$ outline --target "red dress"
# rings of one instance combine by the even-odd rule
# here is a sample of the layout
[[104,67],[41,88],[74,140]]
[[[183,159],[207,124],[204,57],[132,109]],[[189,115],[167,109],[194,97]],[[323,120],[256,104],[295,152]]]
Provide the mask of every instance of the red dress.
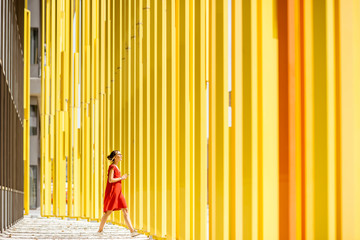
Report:
[[113,183],[109,183],[109,173],[112,168],[114,169],[114,177],[112,178],[117,178],[121,177],[121,174],[119,170],[115,165],[111,164],[108,169],[108,178],[105,192],[104,201],[104,212],[108,211],[109,210],[119,210],[123,208],[127,208],[127,205],[124,197],[122,193],[121,182],[122,181],[120,181]]

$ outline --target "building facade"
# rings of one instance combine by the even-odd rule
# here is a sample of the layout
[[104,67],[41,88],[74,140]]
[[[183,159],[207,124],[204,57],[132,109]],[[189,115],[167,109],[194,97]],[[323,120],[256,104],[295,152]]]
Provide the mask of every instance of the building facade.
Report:
[[23,44],[24,34],[24,1],[1,0],[0,3],[0,230],[1,232],[13,224],[23,216],[24,196],[24,181],[23,140],[24,110],[24,100],[23,96],[24,90],[23,72],[24,60],[24,49]]
[[41,57],[41,0],[28,0],[28,9],[31,13],[30,47],[30,180],[29,178],[30,184],[29,199],[30,209],[35,209],[40,207],[40,134],[41,128],[40,130],[41,88],[41,71],[40,67]]

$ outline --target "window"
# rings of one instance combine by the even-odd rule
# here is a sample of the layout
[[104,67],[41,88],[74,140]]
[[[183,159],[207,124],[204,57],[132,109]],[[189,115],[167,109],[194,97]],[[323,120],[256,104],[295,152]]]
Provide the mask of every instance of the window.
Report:
[[31,28],[31,41],[30,58],[30,63],[33,64],[38,64],[38,28]]
[[35,165],[31,165],[30,168],[30,209],[36,209],[37,207],[37,166]]
[[37,134],[37,105],[30,105],[30,135],[32,136],[36,136]]

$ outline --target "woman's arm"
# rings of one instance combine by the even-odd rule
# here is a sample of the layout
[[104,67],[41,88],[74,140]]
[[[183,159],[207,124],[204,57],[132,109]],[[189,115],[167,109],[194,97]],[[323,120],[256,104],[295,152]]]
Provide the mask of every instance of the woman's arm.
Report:
[[122,177],[116,178],[114,178],[114,170],[112,169],[110,169],[109,178],[109,182],[112,183],[113,183],[126,179],[125,175],[126,175],[126,174]]

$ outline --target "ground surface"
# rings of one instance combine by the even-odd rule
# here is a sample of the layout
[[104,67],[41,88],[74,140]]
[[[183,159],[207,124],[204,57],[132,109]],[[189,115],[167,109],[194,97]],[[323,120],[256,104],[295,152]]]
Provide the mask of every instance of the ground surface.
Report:
[[63,220],[59,218],[46,218],[40,217],[39,211],[31,211],[29,215],[26,216],[14,225],[1,234],[0,232],[0,239],[144,239],[150,239],[146,236],[142,235],[135,237],[130,237],[130,231],[123,227],[106,223],[103,233],[99,234],[97,232],[99,226],[99,222],[89,222],[85,220],[65,219]]

